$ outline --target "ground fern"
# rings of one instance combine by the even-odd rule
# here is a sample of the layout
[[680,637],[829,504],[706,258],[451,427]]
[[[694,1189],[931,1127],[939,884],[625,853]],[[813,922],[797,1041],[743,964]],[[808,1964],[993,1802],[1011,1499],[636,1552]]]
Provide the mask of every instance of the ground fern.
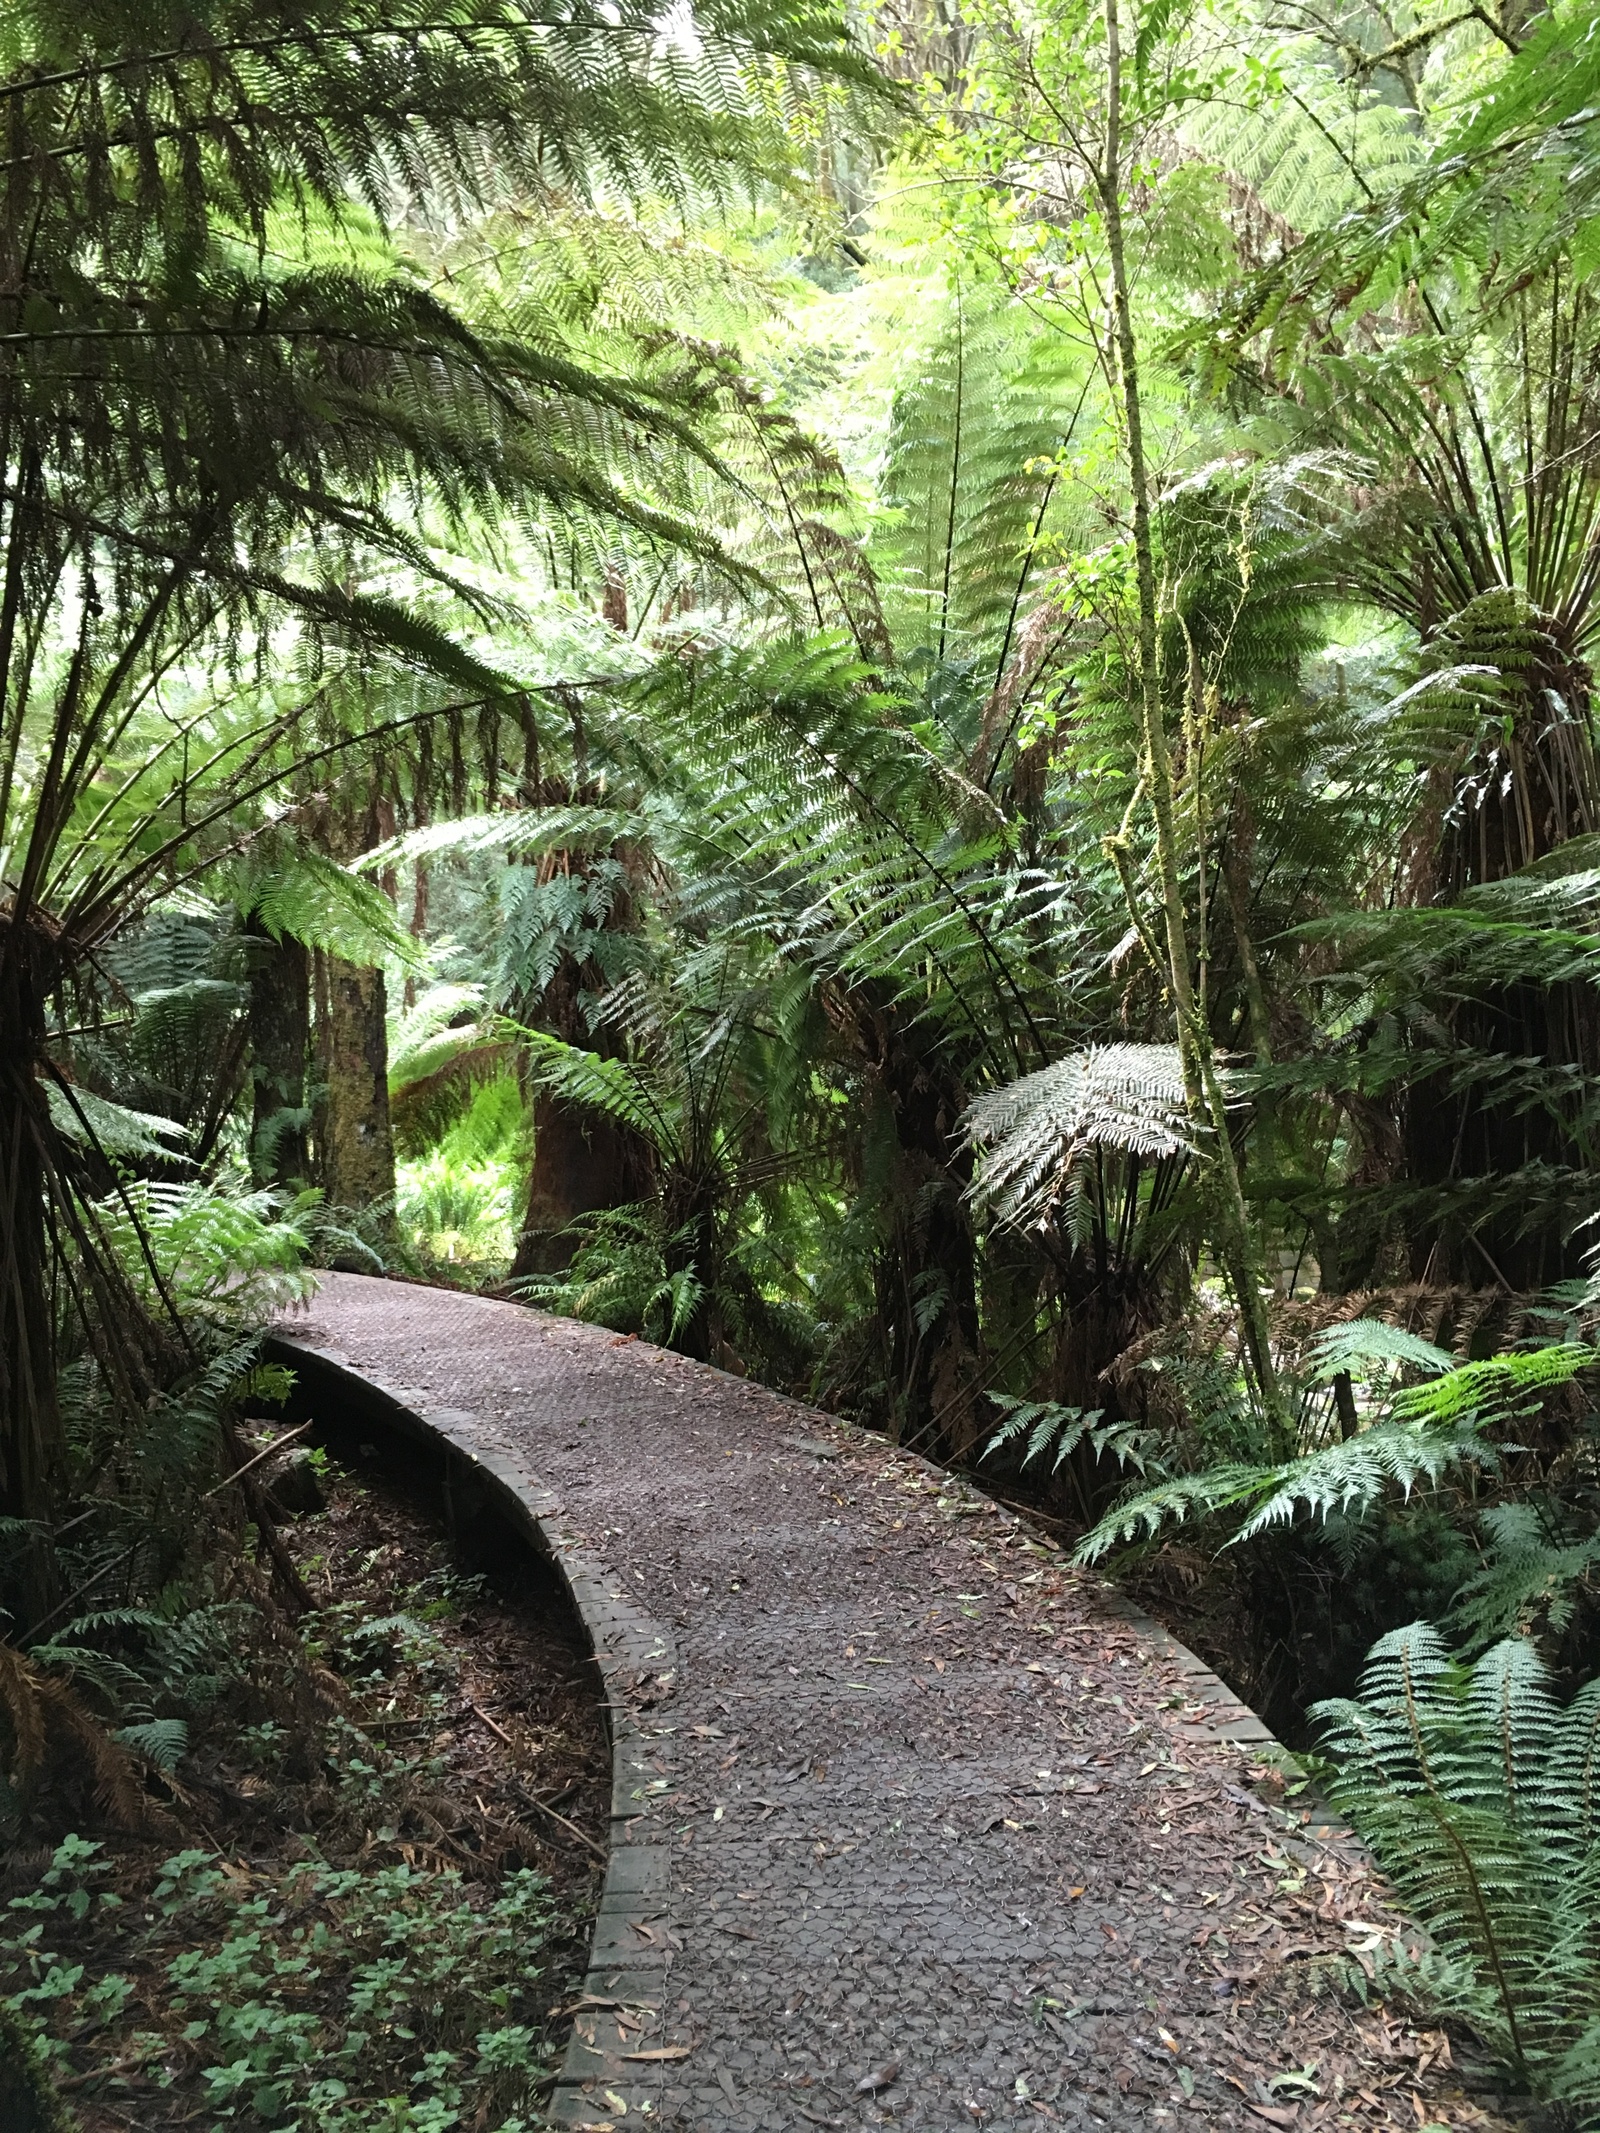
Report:
[[1333,1768],[1332,1797],[1370,1846],[1431,1943],[1425,1952],[1395,1959],[1391,1982],[1470,2022],[1506,2065],[1541,2099],[1566,2106],[1571,2125],[1600,2126],[1600,1810],[1600,1680],[1561,1705],[1533,1648],[1515,1639],[1500,1643],[1469,1668],[1453,1658],[1435,1629],[1422,1622],[1392,1633],[1373,1648],[1358,1696],[1315,1706]]

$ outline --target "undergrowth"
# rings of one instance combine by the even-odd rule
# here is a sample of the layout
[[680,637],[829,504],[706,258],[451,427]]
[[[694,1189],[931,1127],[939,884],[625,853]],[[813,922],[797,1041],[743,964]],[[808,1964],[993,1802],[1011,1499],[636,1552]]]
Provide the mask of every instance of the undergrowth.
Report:
[[1510,2072],[1572,2128],[1600,2127],[1600,1681],[1591,1682],[1563,1706],[1537,1653],[1520,1639],[1503,1640],[1471,1666],[1457,1660],[1431,1626],[1418,1622],[1379,1641],[1370,1657],[1358,1697],[1320,1705],[1333,1804],[1354,1823],[1429,1939],[1418,1951],[1398,1945],[1378,1964],[1379,1987],[1471,2026]]
[[[270,1582],[241,1557],[218,1559],[232,1590],[206,1608],[132,1610],[77,1627],[78,1646],[35,1649],[31,1666],[102,1739],[122,1745],[131,1786],[101,1808],[48,1766],[12,1794],[13,1847],[0,1883],[0,2011],[30,2043],[34,2089],[86,2107],[131,2105],[148,2128],[198,2123],[313,2133],[434,2133],[462,2125],[503,2133],[533,2126],[561,2044],[559,2005],[579,1967],[589,1862],[523,1819],[540,1808],[522,1748],[539,1754],[539,1728],[514,1752],[493,1741],[493,1772],[462,1768],[462,1727],[485,1692],[463,1676],[463,1646],[496,1603],[483,1578],[463,1575],[322,1454],[299,1455],[334,1506],[287,1526],[295,1575],[316,1604],[292,1621]],[[97,1820],[59,1833],[62,1813],[87,1811]],[[549,1738],[563,1766],[572,1746],[559,1731]],[[281,1457],[260,1470],[281,1490]],[[528,1694],[523,1653],[515,1687]]]
[[316,1855],[267,1871],[193,1847],[166,1856],[131,1890],[98,1843],[71,1836],[58,1846],[36,1890],[9,1900],[7,1975],[11,2007],[40,2021],[50,2071],[61,2087],[79,2087],[70,2041],[92,2035],[100,2064],[164,2090],[198,2083],[208,2119],[314,2133],[443,2132],[464,2122],[514,2133],[531,2124],[536,2085],[551,2071],[551,2043],[538,2015],[559,1923],[546,1881],[519,1869],[485,1895],[456,1872],[432,1872],[404,1863],[336,1866]]

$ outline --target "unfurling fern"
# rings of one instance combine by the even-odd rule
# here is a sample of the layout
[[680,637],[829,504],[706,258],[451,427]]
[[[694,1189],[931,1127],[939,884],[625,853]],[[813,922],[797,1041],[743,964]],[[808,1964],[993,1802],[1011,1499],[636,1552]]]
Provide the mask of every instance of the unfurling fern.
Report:
[[1453,1659],[1433,1627],[1420,1622],[1383,1638],[1370,1653],[1359,1697],[1315,1706],[1336,1771],[1331,1797],[1372,1849],[1433,1945],[1419,1956],[1390,1958],[1390,1982],[1469,2022],[1536,2096],[1567,2106],[1577,2126],[1600,2127],[1600,1681],[1591,1682],[1563,1709],[1533,1648],[1515,1639],[1500,1643],[1469,1669]]

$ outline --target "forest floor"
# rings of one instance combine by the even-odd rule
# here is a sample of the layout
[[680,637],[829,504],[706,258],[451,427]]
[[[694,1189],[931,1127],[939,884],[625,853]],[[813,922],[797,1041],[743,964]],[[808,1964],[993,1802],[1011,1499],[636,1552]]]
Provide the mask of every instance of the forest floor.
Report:
[[551,1490],[559,1545],[594,1564],[676,1655],[622,1693],[651,1775],[647,1807],[629,1827],[630,1895],[604,1927],[617,2019],[583,2018],[616,2065],[579,2094],[577,2123],[623,2129],[641,2113],[683,2133],[802,2133],[807,2125],[1021,2133],[1021,2128],[1502,2128],[1505,2100],[1467,2043],[1362,1990],[1363,1959],[1402,1930],[1379,1883],[1351,1845],[1324,1837],[1262,1750],[1218,1721],[1220,1689],[1015,1518],[965,1484],[848,1425],[639,1341],[499,1302],[337,1274],[288,1334],[447,1430],[453,1440]]
[[45,2031],[56,2090],[86,2133],[166,2133],[178,2127],[294,2126],[310,2133],[533,2123],[566,2039],[573,1989],[585,1966],[608,1824],[611,1774],[595,1669],[558,1577],[509,1535],[465,1557],[440,1525],[437,1491],[390,1440],[380,1448],[323,1434],[315,1460],[325,1506],[280,1528],[315,1604],[292,1637],[283,1621],[245,1656],[250,1679],[199,1723],[163,1806],[141,1832],[14,1848],[0,1873],[0,1992],[15,1995]]

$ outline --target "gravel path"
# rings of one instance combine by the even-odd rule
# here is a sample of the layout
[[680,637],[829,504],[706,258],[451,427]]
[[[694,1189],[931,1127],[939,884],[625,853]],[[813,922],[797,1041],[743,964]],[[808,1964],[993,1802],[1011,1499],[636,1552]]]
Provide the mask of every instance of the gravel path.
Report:
[[1282,1798],[1265,1733],[1191,1657],[986,1499],[879,1440],[756,1387],[608,1332],[445,1291],[336,1274],[285,1334],[380,1387],[509,1478],[627,1636],[631,1664],[606,1679],[644,1794],[623,1809],[577,2042],[552,2114],[564,2126],[632,2128],[640,2119],[687,2133],[777,2133],[891,2123],[941,2133],[987,2129],[1499,2124],[1461,2094],[1445,2043],[1333,1990],[1329,1955],[1373,1936],[1384,1916],[1357,1857]]

